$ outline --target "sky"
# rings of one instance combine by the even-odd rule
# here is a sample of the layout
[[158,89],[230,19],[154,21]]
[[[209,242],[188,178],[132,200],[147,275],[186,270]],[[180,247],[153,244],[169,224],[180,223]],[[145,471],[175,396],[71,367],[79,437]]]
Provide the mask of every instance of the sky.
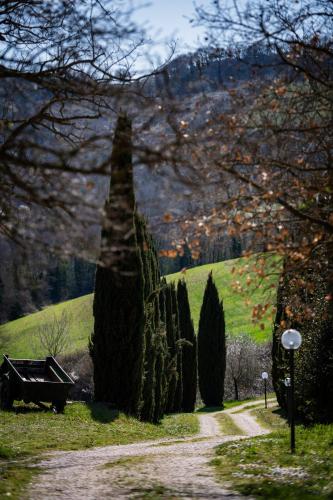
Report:
[[[149,36],[154,43],[151,49],[151,53],[152,57],[163,59],[163,56],[168,52],[164,46],[167,39],[176,39],[177,43],[177,53],[185,53],[195,50],[200,44],[204,37],[204,29],[200,27],[194,27],[189,21],[193,16],[195,8],[194,9],[193,0],[149,0],[140,2],[135,0],[133,3],[134,7],[145,4],[146,6],[135,11],[133,18],[139,25],[145,27]],[[202,0],[196,3],[203,5],[208,5],[210,0]]]
[[[175,36],[182,39],[186,44],[196,44],[198,38],[203,32],[203,28],[195,27],[189,23],[189,19],[194,15],[195,8],[192,0],[150,0],[145,3],[147,6],[136,11],[134,18],[140,23],[144,24],[149,27],[148,32],[154,37],[158,32],[160,36]],[[207,0],[204,2],[199,3],[209,5]],[[134,5],[140,5],[139,2],[134,2]]]

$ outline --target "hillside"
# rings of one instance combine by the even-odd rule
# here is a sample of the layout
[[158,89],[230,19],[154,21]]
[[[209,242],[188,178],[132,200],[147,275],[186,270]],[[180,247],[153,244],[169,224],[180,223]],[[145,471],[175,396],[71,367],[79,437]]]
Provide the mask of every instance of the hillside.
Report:
[[[176,282],[183,277],[187,281],[192,316],[196,331],[198,326],[201,304],[208,274],[211,270],[224,306],[227,334],[247,333],[258,341],[263,341],[270,338],[272,328],[271,307],[258,325],[252,322],[253,307],[259,304],[275,304],[276,290],[275,286],[278,280],[279,260],[273,256],[268,256],[265,266],[268,276],[259,281],[253,270],[256,266],[258,270],[262,264],[257,265],[258,257],[233,259],[213,264],[208,264],[188,270],[184,273],[177,273],[167,276],[167,280]],[[259,326],[264,323],[264,330]],[[241,286],[244,291],[240,291]]]
[[[245,285],[254,278],[252,268],[264,265],[261,259],[259,265],[256,257],[235,259],[197,267],[188,270],[184,273],[178,273],[167,276],[167,281],[176,281],[183,276],[187,283],[193,320],[196,328],[198,324],[201,304],[208,272],[212,271],[224,305],[227,331],[229,335],[246,332],[258,341],[270,339],[272,318],[270,317],[271,311],[267,312],[265,317],[256,324],[252,322],[253,306],[260,304],[274,304],[275,291],[273,287],[277,280],[278,260],[273,256],[269,256],[265,264],[266,268],[273,272],[260,283]],[[82,349],[86,347],[93,327],[92,308],[92,301],[93,295],[89,294],[69,301],[47,307],[43,310],[10,322],[0,327],[0,337],[2,332],[10,338],[6,350],[11,357],[32,357],[45,355],[38,347],[37,339],[34,334],[40,324],[51,321],[53,314],[59,315],[65,307],[71,316],[70,336],[71,340],[68,352]],[[235,290],[235,286],[244,286],[244,293]]]
[[[262,81],[274,79],[282,70],[281,65],[276,65],[276,54],[251,46],[242,50],[241,56],[220,50],[202,49],[176,57],[166,65],[163,72],[152,75],[146,81],[144,87],[147,96],[160,99],[171,95],[179,101],[174,119],[191,123],[194,129],[203,127],[208,112],[230,112],[231,101],[229,93],[230,87],[242,88],[255,79]],[[56,303],[91,292],[93,280],[86,272],[84,291],[75,290],[72,294],[72,286],[80,290],[82,283],[76,272],[77,259],[63,261],[53,255],[41,254],[29,247],[29,252],[24,251],[3,233],[0,237],[0,324],[20,317],[50,303]],[[174,214],[177,221],[180,212],[185,219],[198,217],[201,212],[207,214],[215,206],[215,195],[210,195],[210,189],[216,190],[214,186],[206,186],[205,200],[198,200],[194,189],[192,195],[189,186],[175,176],[172,168],[161,166],[157,169],[150,169],[148,157],[146,162],[141,160],[134,170],[136,198],[141,213],[147,214],[154,239],[167,249],[172,240],[183,238],[177,222],[169,222],[167,232],[162,222],[164,213]],[[49,89],[24,78],[2,78],[0,82],[0,103],[3,109],[12,110],[14,121],[23,116],[36,116],[41,104],[46,104],[49,98]],[[241,252],[234,252],[234,238],[225,234],[220,234],[217,243],[212,237],[202,245],[200,263],[210,262],[212,253],[217,260],[239,256]],[[79,245],[73,239],[77,222],[73,227],[69,226],[66,232],[72,236],[66,243],[77,251],[79,246],[93,261],[99,250],[99,231],[78,231]],[[77,120],[81,129],[94,130],[97,135],[111,134],[115,120],[113,116],[105,112],[87,124],[84,120]],[[146,138],[140,133],[139,141],[147,141],[148,150],[155,141],[158,145],[169,126],[162,114],[157,112]],[[52,222],[52,209],[48,214],[47,221],[39,217],[36,230],[33,223],[31,228],[37,241],[41,241],[41,235],[50,230],[54,238],[61,237],[57,218]],[[108,190],[109,179],[98,175],[91,178],[95,187],[93,196],[97,209],[102,207]],[[94,152],[90,151],[85,160],[91,169],[108,158],[109,150],[99,145]],[[59,137],[48,126],[43,128],[43,141],[57,152]],[[181,268],[176,265],[176,260],[168,259],[163,272],[168,273],[174,272]],[[144,109],[138,112],[138,121],[150,121]],[[248,249],[250,241],[240,239],[241,250]],[[68,199],[72,197],[67,180],[64,186]],[[12,211],[16,212],[14,191],[9,199],[13,204]],[[87,115],[83,101],[80,115]],[[98,220],[99,214],[89,215],[89,219]],[[3,178],[0,187],[8,184]],[[21,279],[24,272],[24,286],[21,286]],[[54,181],[58,186],[59,179],[57,175]],[[135,99],[134,109],[140,99]],[[8,178],[9,186],[14,181]],[[3,200],[8,199],[4,191]],[[17,204],[22,205],[19,197]],[[251,243],[251,249],[257,248]],[[29,180],[34,184],[34,177]]]

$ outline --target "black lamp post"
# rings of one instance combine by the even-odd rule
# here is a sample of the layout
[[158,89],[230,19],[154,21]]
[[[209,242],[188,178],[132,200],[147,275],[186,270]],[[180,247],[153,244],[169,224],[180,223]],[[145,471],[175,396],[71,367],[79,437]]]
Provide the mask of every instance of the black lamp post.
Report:
[[264,382],[264,386],[265,402],[265,409],[267,409],[267,385],[268,373],[264,371],[265,372],[262,372],[261,376]]
[[295,418],[294,414],[295,412],[294,389],[294,351],[298,349],[302,343],[302,339],[301,335],[298,331],[293,329],[289,329],[282,334],[281,341],[284,348],[289,351],[290,361],[290,414],[291,442],[291,453],[295,453]]
[[288,377],[284,380],[284,384],[286,388],[286,394],[287,406],[288,424],[290,426],[291,415],[290,402],[290,391],[291,381],[290,377]]

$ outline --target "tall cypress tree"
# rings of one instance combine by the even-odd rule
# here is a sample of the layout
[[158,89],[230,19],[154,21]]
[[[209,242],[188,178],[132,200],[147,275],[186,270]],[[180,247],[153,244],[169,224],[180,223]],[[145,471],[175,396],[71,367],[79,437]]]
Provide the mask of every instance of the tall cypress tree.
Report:
[[142,419],[150,422],[155,420],[155,406],[156,402],[155,397],[157,380],[156,363],[158,352],[158,338],[160,326],[159,296],[160,288],[160,274],[157,253],[152,238],[149,234],[143,217],[137,215],[137,223],[138,241],[140,237],[140,242],[145,280],[144,298],[145,308],[145,333],[146,349],[145,354],[144,377],[143,396],[141,416]]
[[165,290],[162,285],[160,289],[159,298],[159,327],[156,333],[156,366],[155,370],[156,374],[155,381],[155,399],[154,422],[158,422],[163,416],[166,404],[168,384],[168,374],[167,369],[169,360],[169,356],[166,331],[165,318]]
[[171,284],[167,284],[165,279],[163,280],[165,303],[165,320],[168,350],[167,378],[168,378],[166,402],[165,412],[169,413],[173,412],[175,395],[176,392],[178,375],[177,370],[177,351],[174,316],[173,312],[172,291]]
[[169,413],[177,412],[181,411],[182,399],[183,391],[182,376],[181,342],[180,337],[178,311],[177,296],[174,283],[167,284],[164,278],[163,284],[165,303],[165,322],[168,350],[167,379],[168,377],[166,404],[166,412]]
[[169,293],[165,278],[163,278],[160,283],[159,304],[159,328],[156,334],[157,338],[156,343],[156,368],[155,391],[155,399],[154,422],[158,422],[162,417],[166,408],[168,395],[169,375],[170,357],[167,338],[166,315],[166,294]]
[[185,280],[178,280],[177,295],[179,315],[180,336],[184,341],[182,348],[182,368],[183,392],[182,409],[186,412],[193,412],[195,407],[197,387],[197,342],[191,317],[187,288]]
[[176,351],[176,368],[177,374],[176,387],[173,405],[172,410],[174,412],[179,412],[182,410],[183,392],[182,365],[182,344],[183,344],[181,336],[179,320],[179,315],[176,286],[174,282],[170,283],[171,291],[172,311],[173,317],[173,321],[174,335]]
[[111,182],[109,199],[105,204],[106,220],[102,232],[101,264],[96,269],[95,290],[93,309],[94,319],[94,330],[91,341],[90,350],[94,367],[95,400],[108,402],[121,410],[134,415],[139,415],[142,394],[144,359],[144,280],[142,258],[137,242],[134,216],[135,212],[135,200],[133,186],[131,130],[131,122],[127,116],[121,115],[118,119],[113,144],[111,159]]
[[168,346],[167,341],[165,321],[165,308],[163,290],[161,282],[161,277],[158,254],[151,235],[148,235],[148,247],[150,250],[150,255],[152,279],[152,291],[148,301],[152,303],[153,307],[154,334],[155,376],[154,381],[155,385],[154,389],[154,410],[152,416],[152,422],[158,422],[164,415],[168,379],[167,378]]
[[202,399],[206,406],[219,406],[223,403],[226,360],[225,321],[222,301],[220,302],[217,288],[213,280],[212,273],[209,274],[204,294],[203,302],[200,313],[198,340],[198,360],[199,386]]

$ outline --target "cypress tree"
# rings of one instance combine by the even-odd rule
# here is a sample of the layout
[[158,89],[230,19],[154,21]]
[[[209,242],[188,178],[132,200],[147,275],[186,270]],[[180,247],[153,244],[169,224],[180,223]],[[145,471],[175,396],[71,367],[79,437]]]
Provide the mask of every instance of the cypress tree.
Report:
[[143,389],[142,400],[141,419],[150,422],[154,421],[155,399],[155,393],[156,375],[155,371],[156,363],[156,340],[154,318],[154,305],[151,303],[145,303],[145,325],[144,329],[145,335],[145,343],[146,347],[144,363],[144,368]]
[[164,414],[166,402],[168,382],[167,374],[168,358],[168,349],[165,326],[164,323],[160,322],[159,330],[156,333],[156,367],[155,390],[155,401],[154,418],[153,420],[155,423],[160,421]]
[[224,391],[224,384],[226,360],[225,324],[224,317],[223,304],[219,300],[218,291],[213,280],[212,273],[209,274],[204,294],[203,302],[200,313],[198,340],[198,360],[199,386],[202,399],[206,406],[221,406],[223,401]]
[[143,398],[141,415],[141,419],[152,422],[155,418],[155,402],[156,380],[157,337],[157,333],[159,329],[159,302],[160,278],[158,260],[154,244],[152,239],[147,230],[146,224],[142,216],[137,216],[137,231],[140,242],[145,280],[144,298],[145,308],[145,340],[146,344],[144,372]]
[[160,319],[159,324],[159,328],[156,334],[157,338],[156,345],[156,369],[155,392],[155,399],[154,422],[158,422],[162,417],[166,408],[168,393],[169,372],[168,371],[170,360],[167,338],[166,323],[166,293],[168,293],[167,286],[164,278],[161,282],[161,286],[159,296],[159,315]]
[[165,301],[165,320],[168,350],[168,356],[167,375],[168,381],[167,388],[166,405],[165,409],[166,413],[173,413],[175,396],[177,385],[178,374],[177,371],[177,351],[175,325],[172,296],[172,284],[167,284],[164,278],[163,284],[165,292],[164,291]]
[[152,278],[153,285],[152,290],[151,300],[153,304],[154,324],[154,341],[155,367],[154,408],[152,421],[157,422],[163,417],[164,413],[167,390],[167,372],[168,350],[165,321],[165,308],[163,290],[161,279],[158,255],[151,235],[149,235],[148,242],[150,251],[150,255]]
[[165,291],[164,295],[165,301],[165,323],[168,351],[167,378],[168,378],[166,404],[166,412],[170,413],[182,411],[181,410],[183,390],[182,379],[182,368],[181,345],[179,326],[178,309],[176,289],[174,283],[167,284],[164,278],[163,285]]
[[177,295],[179,314],[179,319],[180,333],[181,337],[184,341],[182,348],[182,368],[183,390],[182,410],[186,412],[193,412],[195,407],[197,387],[197,342],[191,317],[187,288],[185,280],[178,280]]
[[171,296],[173,316],[173,321],[174,335],[176,351],[176,369],[177,373],[176,382],[176,387],[173,405],[172,410],[174,412],[179,412],[182,410],[183,390],[182,367],[182,342],[180,330],[179,317],[178,303],[177,298],[177,293],[175,283],[172,282],[170,286],[171,286]]
[[144,359],[144,291],[145,285],[141,255],[137,240],[134,216],[135,212],[135,200],[133,186],[133,180],[131,142],[131,123],[127,116],[120,115],[118,119],[113,144],[111,159],[111,182],[109,199],[105,204],[106,220],[102,232],[101,265],[96,266],[95,291],[93,308],[94,320],[94,330],[91,341],[90,350],[94,368],[94,391],[95,400],[109,402],[120,410],[138,416],[142,394]]

